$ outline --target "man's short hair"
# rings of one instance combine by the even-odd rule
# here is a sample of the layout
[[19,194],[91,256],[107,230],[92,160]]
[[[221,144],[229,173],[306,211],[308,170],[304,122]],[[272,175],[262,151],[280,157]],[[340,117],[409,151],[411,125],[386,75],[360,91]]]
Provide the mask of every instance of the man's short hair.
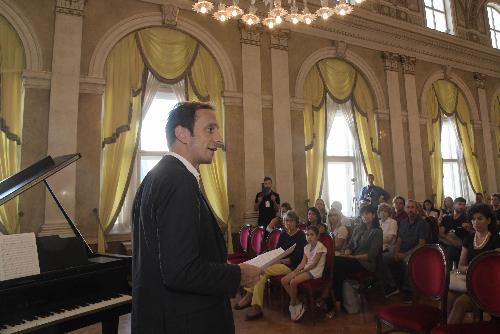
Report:
[[264,182],[267,181],[271,181],[272,183],[272,178],[268,176],[264,177]]
[[215,110],[211,104],[191,101],[186,102],[181,102],[176,104],[169,114],[165,128],[167,144],[169,148],[175,143],[176,139],[175,132],[175,128],[180,125],[181,126],[188,129],[191,135],[193,135],[196,116],[196,111],[200,109],[204,109]]
[[406,203],[406,202],[405,198],[400,195],[398,195],[394,197],[392,203],[394,204],[397,199],[403,200],[402,201],[404,206]]
[[455,197],[454,204],[461,203],[467,204],[465,203],[467,202],[465,198],[461,197],[457,197],[456,199]]
[[371,213],[375,215],[376,213],[374,208],[370,205],[365,205],[360,208],[360,210],[359,214],[362,215],[366,213]]

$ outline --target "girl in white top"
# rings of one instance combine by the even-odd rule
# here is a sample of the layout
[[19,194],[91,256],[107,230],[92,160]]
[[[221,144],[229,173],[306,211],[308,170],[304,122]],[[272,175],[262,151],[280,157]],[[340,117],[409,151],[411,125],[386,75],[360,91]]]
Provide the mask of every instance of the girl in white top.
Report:
[[398,228],[397,221],[391,218],[392,209],[389,205],[385,203],[381,203],[378,208],[378,215],[380,219],[380,226],[383,232],[383,251],[389,251],[390,247],[394,245],[396,239]]
[[303,304],[298,302],[297,294],[298,286],[305,281],[322,277],[326,259],[327,248],[318,240],[319,236],[319,231],[317,226],[308,226],[306,236],[308,243],[304,248],[304,255],[302,260],[295,270],[283,277],[281,282],[284,288],[290,296],[290,313],[292,321],[296,321],[301,318],[305,311]]

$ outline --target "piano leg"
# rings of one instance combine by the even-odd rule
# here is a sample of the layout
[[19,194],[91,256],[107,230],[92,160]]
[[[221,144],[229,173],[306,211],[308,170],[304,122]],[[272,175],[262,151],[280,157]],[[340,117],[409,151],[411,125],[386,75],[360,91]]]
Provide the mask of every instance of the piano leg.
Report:
[[118,334],[118,328],[119,320],[119,316],[114,316],[116,317],[111,317],[106,319],[102,321],[102,334]]

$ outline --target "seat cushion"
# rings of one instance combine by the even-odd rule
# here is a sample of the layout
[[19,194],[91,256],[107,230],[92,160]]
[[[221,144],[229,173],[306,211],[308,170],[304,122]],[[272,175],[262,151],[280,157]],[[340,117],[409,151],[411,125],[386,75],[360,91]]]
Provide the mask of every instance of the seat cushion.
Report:
[[441,326],[434,328],[431,333],[434,334],[496,334],[500,333],[500,324],[495,324],[487,322],[481,322],[477,323],[470,323],[460,324]]
[[325,284],[327,284],[327,280],[323,278],[319,278],[315,279],[311,279],[300,284],[299,287],[307,290],[313,289],[311,290],[316,290],[320,288],[324,287]]
[[423,304],[419,304],[415,305],[396,305],[383,308],[377,311],[376,315],[380,318],[387,321],[396,327],[411,329],[417,331],[428,331],[437,325],[440,320],[440,310],[435,307]]

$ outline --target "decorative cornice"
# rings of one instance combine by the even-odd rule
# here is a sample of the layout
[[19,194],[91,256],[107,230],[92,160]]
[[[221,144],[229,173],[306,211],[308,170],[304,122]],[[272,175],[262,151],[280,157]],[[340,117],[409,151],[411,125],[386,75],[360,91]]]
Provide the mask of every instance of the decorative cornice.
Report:
[[251,45],[260,46],[261,44],[261,38],[263,31],[261,24],[248,27],[247,25],[239,21],[238,25],[241,34],[241,38],[240,40],[242,44],[247,44]]
[[423,15],[419,11],[418,4],[416,8],[406,8],[396,5],[394,0],[392,2],[381,0],[377,2],[366,2],[364,7],[378,14],[388,17],[413,24],[424,26],[425,21]]
[[224,106],[234,106],[239,107],[243,106],[243,97],[242,93],[238,92],[228,91],[224,91],[222,94]]
[[416,58],[415,57],[411,57],[402,55],[400,57],[400,61],[402,65],[403,73],[406,74],[414,75],[415,73]]
[[266,108],[271,109],[273,108],[273,99],[272,95],[262,95],[262,108]]
[[272,31],[270,34],[270,48],[281,50],[288,51],[288,41],[290,34],[290,30],[288,29],[279,29]]
[[84,93],[100,95],[103,95],[104,93],[106,83],[104,78],[82,76],[80,79],[79,93]]
[[178,6],[174,6],[169,4],[164,4],[161,6],[162,14],[162,21],[164,26],[175,27],[177,26],[177,21],[179,10]]
[[334,41],[334,45],[336,49],[336,54],[338,58],[344,59],[346,55],[347,45],[348,44],[344,41]]
[[384,69],[387,71],[398,71],[399,69],[400,62],[400,58],[399,54],[394,53],[385,51],[383,52],[382,53],[382,57],[384,61]]
[[78,16],[83,16],[84,7],[87,1],[88,0],[57,0],[55,9],[56,13],[71,15]]
[[483,74],[478,72],[474,72],[473,76],[475,81],[476,88],[480,89],[484,89],[485,88],[485,84],[486,76]]
[[461,38],[472,42],[481,44],[486,46],[490,46],[490,40],[488,35],[483,34],[476,30],[472,29],[467,29],[460,27],[456,27],[455,31],[455,35]]
[[42,71],[33,71],[25,70],[22,75],[23,79],[23,84],[25,88],[30,89],[50,89],[51,79],[51,73]]

